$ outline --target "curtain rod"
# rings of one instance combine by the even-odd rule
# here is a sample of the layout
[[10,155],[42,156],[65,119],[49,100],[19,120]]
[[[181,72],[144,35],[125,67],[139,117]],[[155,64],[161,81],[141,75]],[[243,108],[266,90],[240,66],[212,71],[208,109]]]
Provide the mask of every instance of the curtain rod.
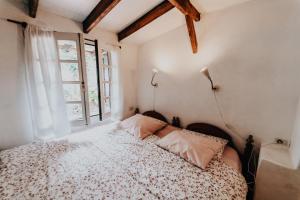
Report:
[[26,28],[28,24],[26,22],[22,22],[10,19],[6,19],[6,21],[20,25],[24,28]]
[[[24,28],[26,28],[28,24],[27,22],[23,22],[15,20],[10,19],[6,19],[6,21],[20,25]],[[114,46],[120,48],[121,50],[122,46],[120,45],[113,44],[109,43],[105,43],[108,45]],[[87,39],[85,40],[92,41],[96,41],[94,40]]]

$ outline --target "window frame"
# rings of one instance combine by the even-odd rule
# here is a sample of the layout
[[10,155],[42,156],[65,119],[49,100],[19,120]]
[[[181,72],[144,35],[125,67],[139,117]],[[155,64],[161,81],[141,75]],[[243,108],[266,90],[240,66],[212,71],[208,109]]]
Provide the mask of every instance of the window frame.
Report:
[[[61,71],[61,63],[77,63],[78,65],[79,81],[66,81],[62,80],[62,84],[78,84],[80,88],[80,92],[81,100],[79,101],[69,101],[65,100],[66,104],[66,105],[71,104],[81,104],[82,112],[82,119],[69,120],[73,126],[80,126],[85,125],[88,123],[87,114],[87,110],[85,101],[86,97],[85,92],[85,82],[86,78],[84,74],[84,70],[83,67],[85,64],[83,61],[82,53],[81,48],[82,50],[82,46],[80,38],[80,34],[74,33],[55,32],[55,36],[57,49],[58,51],[58,55],[57,55],[60,68],[60,75],[62,74]],[[76,45],[77,56],[77,60],[61,60],[59,54],[59,50],[58,41],[60,40],[64,40],[75,41]]]
[[[76,42],[77,52],[77,60],[61,60],[58,54],[58,60],[61,73],[61,63],[78,63],[78,67],[79,77],[80,81],[62,81],[63,84],[80,84],[81,101],[64,101],[69,104],[76,103],[81,104],[82,108],[82,119],[78,120],[70,120],[71,124],[75,128],[79,126],[89,125],[93,125],[109,119],[111,116],[111,106],[112,76],[112,71],[111,50],[104,48],[100,48],[97,40],[90,39],[82,36],[84,34],[77,33],[73,33],[55,32],[56,45],[59,52],[58,44],[58,40],[70,40]],[[90,111],[89,99],[88,90],[88,81],[85,45],[95,46],[96,62],[97,78],[98,92],[99,112],[99,118],[95,118],[98,114],[91,116]],[[104,81],[104,68],[108,68],[109,72],[109,77],[108,81]],[[107,66],[103,61],[103,52],[107,52],[107,57],[108,61]],[[105,110],[104,105],[108,98],[109,102],[109,112],[104,112]],[[107,82],[109,85],[109,96],[105,96],[105,85]]]
[[[101,87],[103,92],[102,99],[103,104],[102,108],[103,112],[103,118],[106,119],[111,117],[111,99],[112,81],[112,68],[111,53],[108,49],[104,48],[101,48],[101,69],[102,73],[101,80]],[[105,74],[104,72],[104,68],[108,68],[109,70],[109,81],[105,81],[104,78]],[[110,111],[105,113],[105,107],[104,109],[105,104],[105,100],[106,100],[109,99],[110,109]],[[108,65],[104,64],[103,59],[103,51],[107,51]],[[109,84],[109,96],[106,96],[105,93],[105,84]]]
[[[84,38],[83,41],[83,48],[82,49],[84,50],[83,53],[85,53],[85,48],[84,47],[86,45],[94,46],[95,47],[96,61],[97,80],[98,90],[98,94],[99,110],[99,121],[103,121],[102,107],[103,101],[102,103],[101,85],[101,81],[100,76],[101,78],[101,72],[99,62],[99,51],[98,42],[97,40],[93,40],[86,38]],[[88,97],[88,80],[86,77],[86,97],[87,101],[86,102],[88,109],[87,115],[89,119],[89,123],[91,121],[90,117],[91,118],[98,116],[98,115],[91,115],[90,112]],[[84,54],[84,56],[84,70],[87,77],[87,72],[86,58]],[[88,42],[92,42],[95,44],[89,44]],[[86,40],[87,42],[85,42]]]

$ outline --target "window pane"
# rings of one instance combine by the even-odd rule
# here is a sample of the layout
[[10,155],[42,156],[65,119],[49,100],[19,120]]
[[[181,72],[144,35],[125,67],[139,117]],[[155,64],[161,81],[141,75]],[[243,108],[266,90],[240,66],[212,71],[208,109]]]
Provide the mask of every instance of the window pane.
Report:
[[85,45],[85,49],[86,67],[87,72],[88,90],[89,106],[90,112],[90,116],[99,115],[99,105],[98,86],[98,80],[97,69],[96,56],[95,46],[87,45]]
[[110,95],[110,84],[108,83],[104,83],[104,87],[105,97],[109,97]]
[[103,76],[105,82],[106,81],[110,81],[110,71],[109,67],[104,67],[104,68],[103,72],[104,70],[103,74],[104,72],[104,78]]
[[89,96],[90,116],[99,115],[99,106],[98,93],[97,89],[89,89],[88,96]]
[[80,88],[80,84],[63,84],[64,94],[65,101],[81,101],[81,95]]
[[67,104],[67,109],[68,117],[70,121],[77,120],[82,120],[83,118],[82,108],[82,104]]
[[102,63],[105,65],[109,65],[109,58],[108,51],[102,50]]
[[62,80],[65,81],[80,81],[79,76],[79,74],[78,63],[61,63],[61,68]]
[[58,40],[57,43],[58,43],[59,55],[60,60],[77,60],[77,54],[76,41],[68,40]]
[[110,103],[110,99],[108,98],[104,100],[104,113],[109,113],[111,110],[111,108],[110,105],[111,107]]

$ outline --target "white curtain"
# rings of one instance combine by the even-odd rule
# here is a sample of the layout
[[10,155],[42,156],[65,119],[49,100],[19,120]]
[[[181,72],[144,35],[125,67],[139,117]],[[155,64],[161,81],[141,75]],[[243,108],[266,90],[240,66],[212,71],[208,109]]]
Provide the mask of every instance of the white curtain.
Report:
[[62,84],[58,60],[58,54],[56,46],[56,42],[52,31],[44,31],[33,25],[28,25],[25,31],[25,52],[26,74],[26,80],[31,112],[33,129],[36,137],[42,139],[48,139],[65,135],[70,133],[70,125],[67,116],[66,106],[64,100]]
[[120,50],[119,48],[115,48],[111,53],[112,69],[112,79],[111,98],[111,119],[114,120],[120,120],[124,118],[124,99],[123,88],[122,75],[120,63]]

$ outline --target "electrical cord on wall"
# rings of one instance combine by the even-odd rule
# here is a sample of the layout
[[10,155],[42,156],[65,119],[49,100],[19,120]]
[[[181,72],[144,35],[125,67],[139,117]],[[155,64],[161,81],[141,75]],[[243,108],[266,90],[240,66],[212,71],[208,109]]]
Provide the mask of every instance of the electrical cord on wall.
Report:
[[217,107],[218,112],[221,119],[225,126],[227,127],[227,124],[225,120],[224,116],[222,112],[222,110],[219,103],[216,93],[216,90],[213,90],[214,97]]
[[201,73],[209,80],[211,84],[211,88],[213,92],[216,105],[217,105],[218,112],[223,123],[224,123],[225,127],[232,131],[241,138],[242,138],[244,142],[245,138],[241,136],[238,132],[239,131],[236,131],[234,127],[233,127],[227,123],[226,122],[225,118],[223,114],[222,109],[218,100],[216,93],[217,90],[218,92],[219,87],[216,85],[214,85],[212,78],[210,75],[209,71],[207,67],[205,67],[201,69]]
[[224,115],[222,111],[222,109],[217,97],[216,90],[213,90],[214,97],[217,107],[218,112],[220,117],[226,128],[227,128],[233,132],[237,135],[242,139],[245,140],[245,138],[239,134],[235,128],[227,123],[225,119]]
[[[217,107],[218,112],[220,117],[226,128],[227,128],[233,132],[237,135],[244,140],[246,139],[240,135],[235,129],[235,128],[228,124],[226,121],[217,97],[216,90],[213,90],[214,97]],[[255,150],[254,146],[253,144],[253,148],[251,152],[249,160],[247,166],[248,167],[247,171],[252,177],[253,175],[253,182],[247,182],[247,184],[251,184],[256,182],[256,174],[251,172],[250,169],[250,164],[253,159],[253,164],[256,170],[257,165],[254,152]]]
[[262,147],[268,146],[273,144],[277,144],[277,143],[273,141],[274,142],[272,142],[261,144],[261,148]]

